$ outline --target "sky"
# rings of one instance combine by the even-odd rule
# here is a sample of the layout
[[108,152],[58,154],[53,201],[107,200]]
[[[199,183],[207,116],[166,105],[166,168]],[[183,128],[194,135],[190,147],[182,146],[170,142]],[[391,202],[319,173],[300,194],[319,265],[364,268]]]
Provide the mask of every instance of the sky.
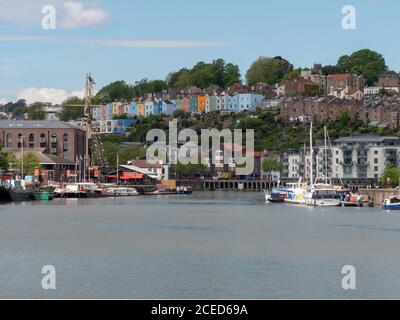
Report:
[[[397,31],[400,26],[398,15],[400,11],[400,1],[394,0],[225,0],[0,0],[0,103],[25,98],[30,103],[40,100],[58,103],[70,95],[82,95],[85,74],[90,72],[96,80],[98,90],[112,81],[124,80],[131,84],[142,79],[165,79],[168,74],[183,67],[190,67],[199,61],[210,62],[218,57],[239,65],[243,77],[253,61],[260,56],[281,56],[287,59],[296,67],[310,67],[316,62],[324,64],[335,64],[340,56],[366,47],[383,54],[391,70],[400,71],[399,43],[397,39]],[[342,9],[346,4],[355,7],[356,19],[355,30],[345,30],[342,26]],[[48,16],[42,10],[44,5],[52,5],[55,10],[55,29],[43,29],[42,20]]]

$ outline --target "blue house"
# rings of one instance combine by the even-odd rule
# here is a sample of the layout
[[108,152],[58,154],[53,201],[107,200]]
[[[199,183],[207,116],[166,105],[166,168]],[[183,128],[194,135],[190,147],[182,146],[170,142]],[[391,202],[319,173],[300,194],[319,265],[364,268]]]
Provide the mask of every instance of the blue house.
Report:
[[116,125],[114,129],[114,133],[118,134],[123,135],[127,132],[129,128],[133,126],[136,122],[136,120],[134,119],[120,119],[122,120],[117,120],[117,121]]
[[238,95],[236,95],[232,96],[228,95],[228,99],[227,110],[229,112],[238,112]]
[[167,115],[165,116],[170,116],[174,113],[175,109],[175,104],[168,100],[164,100],[166,101],[162,101],[162,114]]
[[132,118],[136,116],[137,116],[137,106],[135,102],[131,102],[129,106],[128,113],[128,117]]
[[195,97],[190,97],[190,107],[189,112],[192,113],[198,113],[198,101],[197,96],[193,96]]
[[260,94],[251,93],[247,93],[243,94],[244,93],[236,95],[238,96],[238,110],[239,112],[244,111],[254,111],[259,107],[260,107],[264,98],[264,96]]

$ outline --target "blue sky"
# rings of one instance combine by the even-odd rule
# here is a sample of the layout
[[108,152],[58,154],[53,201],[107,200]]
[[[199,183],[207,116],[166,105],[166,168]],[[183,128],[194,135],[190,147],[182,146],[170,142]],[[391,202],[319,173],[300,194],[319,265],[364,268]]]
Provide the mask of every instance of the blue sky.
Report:
[[[400,2],[392,0],[250,0],[244,1],[236,0],[74,0],[0,0],[0,101],[11,100],[22,97],[32,100],[41,97],[58,100],[74,92],[82,90],[85,74],[90,71],[97,80],[98,88],[112,81],[122,79],[132,83],[143,78],[154,79],[164,79],[169,72],[194,64],[198,61],[209,61],[219,57],[239,65],[243,75],[257,56],[283,56],[297,67],[311,66],[315,62],[326,64],[335,64],[339,56],[363,48],[370,48],[383,54],[389,66],[396,71],[400,70],[399,46],[396,31],[399,27],[397,16],[400,11]],[[41,26],[43,4],[54,4],[57,15],[57,29],[44,31]],[[348,4],[354,5],[357,15],[357,30],[345,30],[341,28],[342,7]]]

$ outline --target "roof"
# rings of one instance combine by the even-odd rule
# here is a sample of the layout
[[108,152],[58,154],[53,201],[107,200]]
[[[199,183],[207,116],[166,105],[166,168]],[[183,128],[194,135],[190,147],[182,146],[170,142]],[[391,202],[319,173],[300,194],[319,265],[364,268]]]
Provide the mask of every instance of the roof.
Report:
[[152,168],[161,168],[161,164],[160,163],[154,164],[152,164],[148,162],[145,160],[132,160],[130,163],[130,165],[142,168],[147,168],[145,169]]
[[77,128],[72,125],[65,122],[53,120],[25,120],[21,121],[13,120],[0,120],[0,129],[17,128],[21,128],[36,129],[40,128],[47,129],[73,129]]
[[133,172],[137,172],[137,173],[145,175],[153,179],[158,179],[157,174],[155,174],[146,169],[137,167],[138,166],[130,165],[119,165],[119,167]]
[[[52,154],[46,154],[42,152],[44,152],[44,148],[35,148],[31,149],[25,149],[24,154],[31,153],[35,156],[42,165],[51,164],[59,164],[71,165],[75,164],[71,161]],[[20,149],[4,149],[13,153],[14,154],[16,158],[20,159],[22,155],[22,150]]]
[[335,140],[336,143],[358,143],[379,142],[383,142],[387,140],[400,140],[400,138],[392,136],[385,136],[381,137],[376,135],[371,135],[367,134],[365,135],[357,135],[346,137],[340,138]]

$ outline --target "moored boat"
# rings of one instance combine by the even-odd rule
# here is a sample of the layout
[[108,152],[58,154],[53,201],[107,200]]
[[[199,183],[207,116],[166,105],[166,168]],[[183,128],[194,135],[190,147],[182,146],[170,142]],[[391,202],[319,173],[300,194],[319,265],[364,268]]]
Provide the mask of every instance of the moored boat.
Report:
[[177,194],[184,195],[189,195],[193,193],[193,191],[191,187],[181,186],[183,187],[178,187],[176,191]]
[[394,196],[387,199],[385,199],[382,205],[382,208],[385,210],[400,210],[400,197],[396,196]]
[[310,206],[319,207],[335,207],[340,205],[340,199],[336,189],[333,185],[329,184],[315,184],[308,188],[304,198],[305,198],[306,205]]
[[54,199],[54,191],[52,188],[45,186],[47,187],[41,187],[37,189],[34,193],[34,196],[36,200],[41,201],[49,201]]
[[124,187],[109,187],[111,188],[107,188],[102,191],[102,195],[106,197],[128,197],[137,196],[139,195],[138,191],[134,188]]
[[0,195],[0,201],[29,201],[34,200],[34,196],[35,186],[31,181],[27,181],[19,179],[13,174],[3,174],[1,178]]

